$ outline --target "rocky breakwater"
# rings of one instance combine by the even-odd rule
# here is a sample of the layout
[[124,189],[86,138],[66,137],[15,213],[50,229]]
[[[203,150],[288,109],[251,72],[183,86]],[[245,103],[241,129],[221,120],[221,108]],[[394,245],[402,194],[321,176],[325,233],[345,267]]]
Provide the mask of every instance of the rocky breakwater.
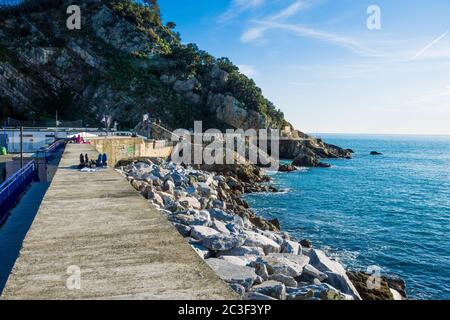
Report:
[[172,163],[158,160],[140,162],[122,163],[117,169],[130,183],[137,190],[171,222],[201,258],[244,299],[253,300],[309,300],[313,299],[332,300],[346,300],[361,299],[360,295],[344,269],[339,263],[328,258],[323,251],[311,248],[309,241],[302,240],[303,246],[286,233],[281,231],[277,220],[269,221],[256,216],[241,197],[244,192],[269,192],[277,190],[263,183],[268,180],[258,167],[243,165],[202,167],[208,171],[176,165]]

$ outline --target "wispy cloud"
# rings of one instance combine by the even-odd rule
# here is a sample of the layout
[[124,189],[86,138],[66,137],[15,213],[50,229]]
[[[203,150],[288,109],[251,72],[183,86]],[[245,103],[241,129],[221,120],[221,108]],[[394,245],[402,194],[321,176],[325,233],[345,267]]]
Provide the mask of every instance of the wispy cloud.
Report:
[[[299,12],[311,6],[311,2],[307,2],[303,0],[296,0],[288,6],[282,10],[270,16],[263,20],[267,22],[267,23],[281,21],[293,16]],[[259,41],[263,38],[265,32],[271,29],[270,26],[258,25],[260,26],[255,26],[243,32],[241,36],[241,41],[245,43]],[[257,23],[260,21],[253,21],[253,23]]]
[[257,27],[253,27],[245,31],[241,36],[240,40],[244,43],[254,42],[259,40],[263,37],[265,33],[269,28],[264,26],[259,26]]
[[253,78],[258,76],[259,74],[259,72],[252,66],[244,64],[240,64],[242,65],[238,65],[239,71],[243,74],[250,78]]
[[234,18],[240,14],[249,10],[258,8],[265,4],[265,0],[233,0],[230,6],[227,10],[219,19],[220,22],[225,22],[230,20]]
[[432,41],[426,46],[421,50],[414,55],[411,59],[413,61],[417,59],[423,55],[431,48],[443,39],[449,34],[449,31],[447,31]]
[[286,23],[287,19],[308,8],[315,3],[311,1],[297,0],[282,10],[264,19],[253,20],[249,21],[254,25],[243,32],[240,39],[242,43],[260,42],[262,41],[267,32],[275,30],[287,31],[299,37],[309,38],[333,44],[350,50],[362,56],[379,57],[380,54],[366,47],[358,40],[348,37],[325,31],[312,28],[299,24]]
[[307,8],[311,6],[311,3],[302,0],[298,0],[293,3],[284,9],[273,16],[272,16],[270,20],[279,20],[288,18]]
[[448,114],[450,111],[450,109],[448,105],[448,101],[450,96],[450,84],[444,88],[441,87],[440,89],[429,92],[421,95],[410,101],[405,104],[407,106],[419,107],[425,110],[430,111],[437,111],[441,112],[444,111]]
[[246,31],[241,37],[241,41],[246,42],[254,41],[260,39],[266,31],[275,29],[288,31],[300,37],[305,37],[334,44],[348,49],[364,56],[376,57],[380,56],[380,54],[370,49],[365,47],[358,41],[352,38],[343,36],[329,32],[306,27],[302,25],[296,24],[280,23],[268,21],[269,22],[259,21],[253,21],[257,26]]

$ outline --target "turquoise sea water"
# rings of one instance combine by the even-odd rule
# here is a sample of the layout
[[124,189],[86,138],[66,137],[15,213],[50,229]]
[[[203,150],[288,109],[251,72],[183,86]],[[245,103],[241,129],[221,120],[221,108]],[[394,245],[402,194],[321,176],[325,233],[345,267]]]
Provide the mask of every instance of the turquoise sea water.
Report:
[[[354,160],[329,160],[333,167],[327,169],[309,169],[291,173],[271,173],[274,184],[284,191],[277,194],[254,194],[246,197],[250,204],[261,216],[279,219],[283,229],[299,240],[305,238],[312,240],[314,245],[326,251],[351,269],[365,269],[370,265],[376,265],[382,268],[383,273],[398,275],[405,279],[409,296],[414,299],[450,299],[450,136],[320,135],[326,142],[355,150]],[[381,151],[383,156],[369,156],[370,151]]]

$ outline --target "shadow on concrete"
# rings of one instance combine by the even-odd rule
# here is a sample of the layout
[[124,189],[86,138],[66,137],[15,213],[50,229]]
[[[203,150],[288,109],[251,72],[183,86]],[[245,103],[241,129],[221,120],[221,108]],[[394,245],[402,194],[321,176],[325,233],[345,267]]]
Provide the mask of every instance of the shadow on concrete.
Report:
[[11,212],[9,216],[0,228],[0,295],[3,290],[20,251],[24,239],[33,222],[42,201],[50,183],[42,182],[33,183],[17,205]]

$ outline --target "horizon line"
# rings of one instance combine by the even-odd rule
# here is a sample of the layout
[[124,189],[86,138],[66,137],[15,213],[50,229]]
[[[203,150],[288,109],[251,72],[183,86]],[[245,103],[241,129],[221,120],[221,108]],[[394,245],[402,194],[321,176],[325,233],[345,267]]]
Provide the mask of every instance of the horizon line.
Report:
[[401,136],[441,136],[450,137],[450,133],[372,133],[352,132],[313,132],[315,133],[305,131],[306,134],[311,135],[389,135],[394,136],[392,135]]

